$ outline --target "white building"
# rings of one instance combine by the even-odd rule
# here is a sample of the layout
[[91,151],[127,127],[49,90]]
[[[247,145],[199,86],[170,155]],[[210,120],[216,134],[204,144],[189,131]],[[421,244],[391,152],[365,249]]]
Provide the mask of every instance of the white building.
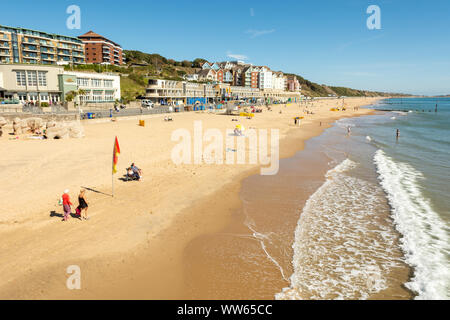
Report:
[[184,76],[185,80],[190,81],[198,81],[199,79],[199,75],[197,74],[188,74]]
[[262,90],[267,89],[271,89],[273,88],[273,84],[272,82],[273,78],[273,74],[271,70],[266,67],[262,67],[260,72],[259,75],[259,89]]
[[286,79],[287,80],[282,72],[273,72],[273,73],[272,81],[273,89],[285,91],[286,89],[287,83]]
[[[64,71],[64,75],[68,77],[75,77],[78,90],[82,90],[86,93],[78,97],[80,104],[93,103],[111,103],[121,99],[120,76],[115,74],[88,73],[82,72]],[[65,92],[64,88],[62,91]]]

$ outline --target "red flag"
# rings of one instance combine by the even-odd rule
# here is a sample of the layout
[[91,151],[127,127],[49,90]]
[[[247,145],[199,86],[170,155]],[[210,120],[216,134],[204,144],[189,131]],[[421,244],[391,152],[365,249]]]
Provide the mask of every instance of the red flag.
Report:
[[112,167],[113,174],[117,173],[117,170],[118,156],[120,153],[120,149],[117,137],[115,139],[113,155],[113,169]]

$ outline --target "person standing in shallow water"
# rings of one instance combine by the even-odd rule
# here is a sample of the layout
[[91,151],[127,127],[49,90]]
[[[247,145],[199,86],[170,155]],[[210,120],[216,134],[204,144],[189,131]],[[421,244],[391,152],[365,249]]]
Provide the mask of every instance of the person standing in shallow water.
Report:
[[[89,217],[87,216],[88,206],[87,200],[85,194],[85,190],[81,190],[79,195],[78,198],[79,205],[78,208],[80,211],[80,215],[81,219],[88,220],[89,220]],[[84,215],[83,217],[83,213],[84,211]]]
[[398,128],[396,131],[396,139],[398,140],[400,136],[400,131]]

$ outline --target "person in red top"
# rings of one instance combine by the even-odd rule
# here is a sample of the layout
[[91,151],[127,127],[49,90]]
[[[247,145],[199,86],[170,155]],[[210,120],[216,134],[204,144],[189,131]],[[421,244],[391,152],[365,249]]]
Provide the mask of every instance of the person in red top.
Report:
[[62,198],[64,213],[64,220],[62,221],[66,221],[69,219],[71,212],[71,206],[73,206],[73,205],[70,200],[69,191],[70,190],[65,190],[63,195]]

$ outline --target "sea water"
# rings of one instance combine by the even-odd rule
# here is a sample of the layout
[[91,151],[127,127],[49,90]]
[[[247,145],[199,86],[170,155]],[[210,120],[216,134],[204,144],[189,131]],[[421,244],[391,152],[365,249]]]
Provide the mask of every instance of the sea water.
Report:
[[[371,107],[384,111],[372,116],[339,120],[336,125],[314,141],[319,144],[330,160],[325,182],[309,199],[301,211],[294,237],[292,265],[293,273],[290,277],[290,287],[277,294],[276,299],[359,299],[404,297],[401,288],[406,288],[415,299],[450,299],[450,98],[403,98],[384,100]],[[409,275],[405,278],[405,267],[410,269]],[[400,135],[397,139],[397,129]]]

